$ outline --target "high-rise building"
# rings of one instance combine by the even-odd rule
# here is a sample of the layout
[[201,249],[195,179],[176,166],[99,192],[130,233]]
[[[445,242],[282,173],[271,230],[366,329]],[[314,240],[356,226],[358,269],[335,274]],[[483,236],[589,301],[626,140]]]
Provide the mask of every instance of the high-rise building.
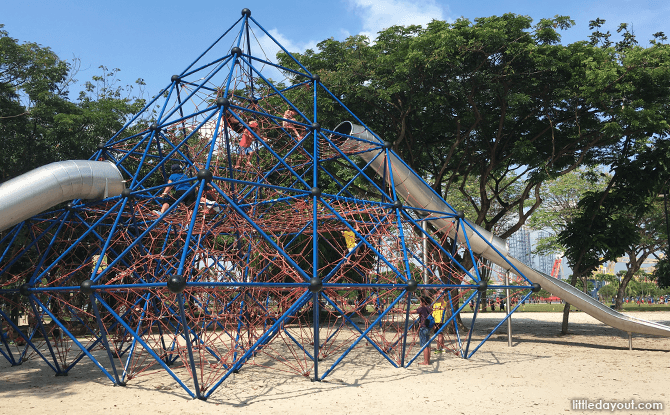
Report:
[[533,264],[531,252],[531,242],[529,229],[523,226],[507,239],[510,254],[517,259],[527,265],[533,267]]
[[[551,254],[547,255],[537,255],[538,261],[538,265],[536,269],[548,275],[551,274],[555,259],[555,255]],[[540,231],[537,235],[537,239],[542,239],[551,235],[545,231]]]

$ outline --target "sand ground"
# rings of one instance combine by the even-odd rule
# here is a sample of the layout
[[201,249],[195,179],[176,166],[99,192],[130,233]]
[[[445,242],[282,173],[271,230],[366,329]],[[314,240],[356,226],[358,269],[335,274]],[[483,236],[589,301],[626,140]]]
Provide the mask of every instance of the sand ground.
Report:
[[[93,364],[82,362],[69,377],[56,377],[43,362],[33,360],[12,368],[3,358],[0,362],[0,414],[226,414],[322,413],[337,414],[385,414],[418,413],[473,414],[555,414],[571,412],[607,412],[574,410],[572,399],[581,399],[623,402],[662,402],[664,410],[616,410],[617,414],[670,413],[670,364],[669,360],[670,339],[647,336],[633,336],[633,351],[628,350],[627,334],[604,325],[584,313],[571,313],[571,334],[559,337],[561,313],[518,313],[513,316],[513,347],[508,347],[506,334],[495,334],[469,361],[448,353],[434,354],[431,367],[414,365],[408,369],[395,369],[369,347],[359,347],[324,382],[312,382],[304,377],[244,369],[227,381],[206,401],[193,400],[170,378],[160,374],[136,379],[126,387],[114,387]],[[640,318],[670,324],[670,312],[629,313]],[[478,317],[479,337],[500,319],[500,315],[486,314]]]

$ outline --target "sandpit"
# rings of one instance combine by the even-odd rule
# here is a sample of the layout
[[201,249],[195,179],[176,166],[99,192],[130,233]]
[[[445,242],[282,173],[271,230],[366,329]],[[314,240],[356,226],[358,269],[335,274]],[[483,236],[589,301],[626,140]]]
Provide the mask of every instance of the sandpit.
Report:
[[[4,359],[0,361],[0,414],[59,414],[129,414],[133,413],[186,414],[232,413],[237,414],[282,413],[381,414],[409,413],[490,414],[553,414],[575,411],[573,400],[649,403],[663,403],[664,410],[618,410],[614,413],[667,413],[668,358],[670,339],[647,336],[633,336],[633,351],[629,351],[627,334],[606,326],[586,314],[574,312],[571,316],[571,334],[559,337],[561,313],[518,313],[513,316],[514,347],[508,347],[506,334],[496,334],[468,361],[449,353],[432,354],[432,365],[427,367],[415,365],[408,369],[394,369],[369,346],[358,347],[324,382],[312,382],[305,377],[246,367],[227,381],[220,390],[207,401],[192,400],[172,379],[160,373],[136,379],[126,387],[114,387],[93,364],[83,361],[69,377],[55,377],[52,371],[38,360],[31,360],[18,367],[11,367]],[[475,337],[482,337],[487,326],[491,327],[502,317],[498,312],[480,315]],[[629,313],[639,318],[670,324],[669,312]]]

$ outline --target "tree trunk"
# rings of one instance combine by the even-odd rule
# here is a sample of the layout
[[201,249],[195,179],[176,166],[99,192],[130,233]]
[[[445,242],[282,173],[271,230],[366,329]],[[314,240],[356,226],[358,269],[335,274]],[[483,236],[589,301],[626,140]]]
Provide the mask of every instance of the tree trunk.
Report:
[[[562,323],[561,334],[564,335],[568,334],[568,324],[570,309],[570,304],[566,302],[563,312],[563,318]],[[571,278],[571,285],[575,285],[579,276],[576,272],[573,272],[573,274]]]
[[623,309],[623,299],[627,286],[632,279],[636,272],[640,269],[643,262],[649,255],[644,253],[638,259],[635,252],[631,251],[626,251],[629,258],[629,261],[627,265],[627,270],[625,275],[622,279],[620,283],[619,287],[617,291],[617,297],[615,307],[619,311]]
[[617,291],[617,296],[615,304],[615,309],[621,311],[623,308],[623,300],[627,286],[634,274],[629,268],[624,276],[621,281],[619,287]]

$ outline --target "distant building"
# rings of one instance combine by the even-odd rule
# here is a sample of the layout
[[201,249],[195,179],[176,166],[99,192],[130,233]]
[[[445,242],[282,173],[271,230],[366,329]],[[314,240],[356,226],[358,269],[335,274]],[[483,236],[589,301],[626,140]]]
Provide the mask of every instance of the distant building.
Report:
[[[540,255],[531,255],[534,247],[533,240],[536,240],[548,237],[549,233],[545,231],[541,231],[533,235],[533,239],[531,239],[531,230],[522,225],[522,228],[510,236],[507,240],[510,254],[517,259],[527,265],[545,274],[550,275],[555,271],[555,277],[562,278],[562,267],[559,266],[556,270],[554,269],[557,258],[556,254]],[[559,261],[562,256],[562,254],[558,256]]]
[[507,240],[509,247],[509,251],[512,256],[530,267],[534,267],[531,253],[532,249],[529,229],[524,226],[522,226],[519,230],[510,236]]
[[[537,270],[538,270],[546,274],[551,275],[555,260],[556,256],[552,254],[547,255],[537,255],[538,261],[538,265]],[[540,231],[537,236],[537,239],[542,239],[550,236],[548,232],[544,231]]]

